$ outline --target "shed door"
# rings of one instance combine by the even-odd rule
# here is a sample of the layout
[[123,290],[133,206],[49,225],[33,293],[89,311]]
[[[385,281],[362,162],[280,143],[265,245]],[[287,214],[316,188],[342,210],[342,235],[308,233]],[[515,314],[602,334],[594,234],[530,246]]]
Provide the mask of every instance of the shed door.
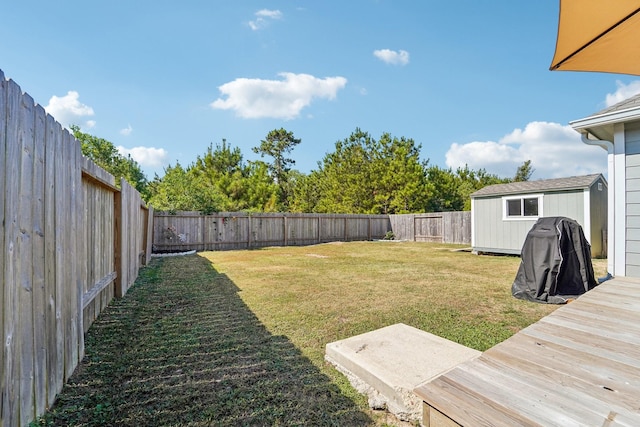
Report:
[[443,243],[443,216],[431,216],[429,217],[415,217],[415,221],[414,225],[415,235],[414,240],[418,242],[432,242]]

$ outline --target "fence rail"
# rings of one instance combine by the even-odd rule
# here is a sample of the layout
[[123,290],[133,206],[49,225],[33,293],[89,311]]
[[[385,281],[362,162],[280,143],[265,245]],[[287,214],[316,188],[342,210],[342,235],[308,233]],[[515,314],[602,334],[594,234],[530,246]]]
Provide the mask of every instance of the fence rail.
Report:
[[267,246],[295,246],[338,241],[370,240],[384,238],[390,228],[389,215],[359,215],[259,213],[255,214],[239,213],[218,213],[214,215],[202,215],[196,212],[179,212],[175,214],[156,212],[154,216],[153,248],[154,252],[197,250],[222,250],[256,248]]
[[113,177],[82,156],[79,143],[14,82],[6,79],[0,69],[0,343],[0,427],[25,426],[50,406],[84,355],[84,333],[96,317],[115,295],[124,294],[136,278],[138,269],[150,256],[150,213],[142,204],[139,194],[124,182],[117,188]]

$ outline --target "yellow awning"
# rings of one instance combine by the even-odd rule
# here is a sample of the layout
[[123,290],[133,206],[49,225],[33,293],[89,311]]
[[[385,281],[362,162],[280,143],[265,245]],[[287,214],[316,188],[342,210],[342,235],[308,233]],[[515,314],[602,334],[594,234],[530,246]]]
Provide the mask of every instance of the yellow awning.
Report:
[[640,0],[560,0],[560,12],[556,48],[550,70],[591,71],[640,75]]

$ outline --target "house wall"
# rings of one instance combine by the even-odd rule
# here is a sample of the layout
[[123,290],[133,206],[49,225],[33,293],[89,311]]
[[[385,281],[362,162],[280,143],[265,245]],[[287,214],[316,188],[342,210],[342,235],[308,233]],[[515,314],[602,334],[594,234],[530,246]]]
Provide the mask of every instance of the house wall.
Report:
[[[503,220],[503,201],[501,195],[481,198],[473,198],[473,241],[472,245],[475,252],[487,252],[513,254],[520,254],[525,238],[537,219],[530,219]],[[542,215],[546,217],[553,216],[563,216],[576,220],[586,230],[585,222],[589,215],[585,215],[585,192],[581,190],[547,193],[543,194],[543,208]],[[585,233],[588,241],[593,233],[600,239],[601,231]],[[591,205],[601,203],[600,199],[591,201]],[[606,194],[603,207],[606,211]]]
[[625,233],[626,237],[625,276],[630,277],[640,277],[640,122],[625,124],[625,158],[626,218],[626,228]]

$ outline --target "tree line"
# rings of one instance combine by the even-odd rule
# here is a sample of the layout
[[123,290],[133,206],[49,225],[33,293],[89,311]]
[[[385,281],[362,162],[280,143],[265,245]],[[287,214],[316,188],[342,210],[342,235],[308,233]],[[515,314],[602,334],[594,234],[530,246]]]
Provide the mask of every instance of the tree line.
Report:
[[225,141],[210,146],[189,165],[183,166],[178,162],[165,168],[164,176],[148,180],[137,162],[130,157],[121,155],[113,144],[106,140],[81,132],[77,126],[72,126],[73,135],[81,142],[82,153],[119,179],[123,177],[142,194],[143,198],[157,210],[170,211],[199,211],[206,214],[225,211],[390,214],[470,210],[470,194],[488,185],[528,180],[533,172],[530,160],[519,166],[511,178],[500,177],[483,169],[473,170],[467,167],[455,169],[438,167],[420,159],[421,146],[412,139],[383,133],[378,139],[358,128],[348,137],[335,143],[334,150],[325,155],[314,170],[307,174],[294,169],[295,162],[289,155],[302,140],[283,128],[272,130],[252,151],[260,155],[261,160],[245,161],[241,150]]

